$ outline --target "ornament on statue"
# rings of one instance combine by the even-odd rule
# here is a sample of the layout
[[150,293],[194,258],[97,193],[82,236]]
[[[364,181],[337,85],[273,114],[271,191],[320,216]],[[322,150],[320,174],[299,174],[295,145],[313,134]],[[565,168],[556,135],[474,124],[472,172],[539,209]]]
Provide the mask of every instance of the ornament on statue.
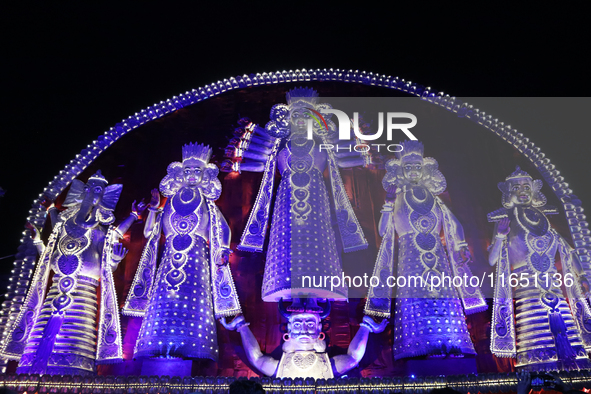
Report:
[[[210,147],[196,143],[183,146],[183,162],[172,162],[168,167],[167,174],[160,184],[160,193],[168,198],[163,208],[159,208],[160,196],[158,190],[153,190],[144,232],[147,241],[122,313],[129,316],[144,317],[134,352],[134,357],[208,358],[217,361],[219,356],[217,343],[216,318],[231,316],[242,313],[229,265],[231,231],[227,223],[215,203],[221,192],[217,166],[209,162],[212,152]],[[157,264],[158,248],[161,232],[165,235],[166,240],[159,265]]]
[[[20,360],[17,372],[22,373],[53,374],[95,374],[97,363],[113,363],[122,361],[122,343],[119,320],[119,312],[112,274],[128,251],[118,242],[145,207],[143,203],[133,203],[131,215],[117,227],[111,225],[115,219],[113,213],[123,186],[119,184],[107,186],[108,182],[98,170],[85,184],[78,180],[74,180],[63,204],[67,209],[60,213],[52,204],[48,209],[53,230],[46,245],[41,241],[39,231],[31,227],[40,256],[23,308],[8,332],[1,354],[10,359]],[[47,295],[46,290],[51,270],[54,274],[51,286]],[[100,306],[97,300],[96,290],[100,285]],[[95,326],[98,317],[98,334]]]
[[290,307],[285,308],[282,299],[279,303],[279,308],[283,317],[287,319],[287,332],[284,336],[283,353],[280,361],[261,352],[259,344],[249,328],[247,323],[242,315],[235,318],[232,322],[228,324],[223,317],[220,322],[229,330],[235,330],[240,333],[243,346],[249,361],[256,369],[265,375],[280,378],[304,378],[327,379],[344,374],[359,364],[365,353],[369,333],[381,333],[389,322],[385,318],[379,325],[370,316],[365,316],[356,334],[349,345],[347,354],[329,357],[326,348],[325,335],[322,331],[322,320],[327,317],[330,312],[330,300],[324,308],[317,305],[317,300],[301,298],[298,301],[305,312],[290,312]]
[[[496,268],[496,275],[492,323],[491,352],[499,357],[516,358],[516,368],[523,371],[583,369],[589,369],[591,365],[587,352],[591,350],[591,310],[585,298],[588,294],[588,282],[577,255],[572,247],[552,227],[546,215],[559,213],[557,209],[546,205],[547,200],[541,192],[542,180],[534,180],[529,174],[517,167],[515,171],[497,185],[502,193],[502,208],[488,214],[488,220],[495,223],[495,234],[489,250],[489,263]],[[560,254],[562,273],[558,272],[555,263],[556,254]],[[511,286],[513,276],[519,278],[516,286]],[[567,298],[560,287],[563,282]]]

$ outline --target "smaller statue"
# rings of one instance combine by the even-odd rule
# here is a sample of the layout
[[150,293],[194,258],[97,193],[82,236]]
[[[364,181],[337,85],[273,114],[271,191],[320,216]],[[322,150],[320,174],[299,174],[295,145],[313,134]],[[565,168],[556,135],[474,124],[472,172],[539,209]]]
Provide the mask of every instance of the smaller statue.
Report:
[[225,318],[220,320],[226,329],[238,331],[241,335],[242,343],[249,361],[253,366],[265,375],[280,378],[304,378],[327,379],[344,374],[359,364],[365,353],[369,333],[381,333],[389,322],[385,318],[379,325],[369,316],[364,317],[359,329],[350,344],[346,355],[339,355],[329,358],[326,349],[325,335],[322,331],[322,321],[330,312],[330,300],[325,308],[321,308],[321,312],[317,312],[317,306],[314,302],[313,308],[305,308],[306,312],[289,313],[280,300],[279,307],[282,315],[288,320],[287,331],[284,335],[283,354],[280,360],[263,354],[256,339],[249,328],[247,323],[242,315],[238,316],[230,323],[226,323]]
[[[533,180],[529,174],[517,167],[515,172],[497,185],[502,193],[502,208],[488,214],[488,220],[495,223],[495,236],[489,251],[489,264],[497,266],[491,340],[491,352],[499,357],[516,358],[516,368],[528,371],[576,369],[591,368],[591,362],[586,352],[591,351],[591,312],[585,296],[587,281],[575,251],[551,226],[546,215],[559,213],[557,209],[546,205],[546,198],[541,192],[542,180]],[[557,252],[561,257],[562,273],[558,273],[555,262]],[[565,289],[568,303],[561,288],[563,284]],[[515,312],[513,303],[515,297]]]
[[[41,254],[22,310],[9,330],[1,352],[4,357],[20,360],[17,373],[80,375],[96,373],[96,364],[119,362],[123,360],[118,308],[112,273],[128,252],[118,241],[138,217],[146,205],[133,203],[131,215],[117,227],[111,226],[115,219],[113,213],[123,186],[119,184],[107,186],[108,182],[99,171],[85,183],[74,179],[63,205],[68,208],[58,215],[56,207],[49,207],[52,231],[46,246],[40,241],[39,232],[34,229],[34,242]],[[46,293],[50,271],[54,273],[50,290]],[[97,299],[96,290],[100,286],[100,307]]]
[[[158,190],[153,190],[144,232],[148,239],[122,313],[129,316],[144,317],[134,352],[134,357],[183,358],[207,358],[218,361],[216,318],[231,316],[242,313],[229,265],[231,232],[229,227],[214,201],[221,195],[221,184],[217,177],[219,168],[209,161],[212,153],[211,147],[200,144],[187,144],[182,148],[183,162],[172,162],[168,167],[167,174],[160,184],[160,192],[168,198],[163,209],[159,209],[160,197]],[[166,238],[159,268],[156,272],[158,246],[162,230]]]
[[[398,286],[395,307],[394,354],[395,360],[420,356],[437,357],[459,357],[476,354],[466,324],[465,315],[486,310],[486,302],[478,288],[452,285],[450,278],[472,276],[468,266],[471,256],[462,226],[456,217],[438,196],[446,189],[446,181],[434,158],[423,157],[424,147],[420,141],[405,141],[400,144],[405,148],[386,164],[386,174],[382,182],[387,195],[379,225],[379,229],[383,239],[379,250],[373,275],[380,279],[380,284],[371,287],[365,309],[366,314],[378,317],[390,317],[392,286],[388,284],[388,277],[406,278],[409,282],[405,286]],[[396,276],[394,270],[396,237],[398,247]],[[440,238],[443,232],[445,240],[445,247]]]

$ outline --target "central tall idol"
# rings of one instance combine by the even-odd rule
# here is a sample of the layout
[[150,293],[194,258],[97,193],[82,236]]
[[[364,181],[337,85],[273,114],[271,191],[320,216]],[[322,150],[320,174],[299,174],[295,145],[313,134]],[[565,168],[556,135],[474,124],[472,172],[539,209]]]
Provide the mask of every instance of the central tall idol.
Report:
[[[168,199],[163,209],[158,209],[160,197],[157,190],[153,191],[145,226],[144,234],[148,240],[123,311],[127,315],[144,317],[134,352],[134,357],[207,358],[218,361],[216,322],[214,318],[238,315],[241,311],[229,265],[230,228],[214,202],[222,193],[216,165],[209,162],[212,152],[209,146],[189,144],[183,147],[183,162],[172,162],[168,167],[167,174],[160,184],[160,192]],[[156,262],[161,228],[166,238],[160,265],[156,272]]]
[[[287,104],[278,104],[272,107],[269,122],[262,128],[246,119],[241,119],[243,128],[237,129],[237,137],[227,149],[225,154],[233,160],[226,162],[222,169],[228,171],[243,171],[264,172],[261,187],[240,242],[239,249],[255,252],[262,251],[269,220],[275,173],[277,167],[281,177],[275,201],[262,288],[263,301],[275,302],[281,299],[294,299],[293,304],[288,309],[293,312],[304,311],[300,298],[311,298],[306,304],[313,311],[319,310],[312,299],[347,299],[347,287],[341,286],[331,288],[330,283],[314,285],[312,278],[330,276],[342,277],[342,271],[339,250],[350,252],[366,248],[368,244],[345,191],[339,168],[366,166],[372,161],[366,154],[344,149],[336,153],[331,150],[320,151],[321,144],[354,144],[358,141],[339,141],[336,126],[326,114],[321,122],[316,115],[323,109],[331,109],[330,104],[320,102],[317,91],[309,88],[296,88],[286,94]],[[328,169],[338,231],[338,235],[332,226],[330,197],[324,182],[323,173]],[[309,126],[312,130],[311,136],[307,135]]]
[[[438,167],[437,161],[432,158],[423,158],[423,144],[417,141],[402,142],[403,150],[396,153],[396,158],[387,162],[383,183],[387,196],[379,226],[383,237],[373,275],[380,279],[380,284],[370,288],[365,314],[380,317],[389,317],[391,306],[391,285],[386,282],[394,274],[395,237],[397,233],[399,249],[396,278],[404,278],[407,282],[403,285],[399,281],[395,305],[394,358],[399,359],[422,356],[438,357],[474,355],[475,351],[467,329],[465,314],[483,311],[488,307],[479,289],[454,286],[443,278],[472,276],[467,264],[471,258],[461,224],[437,195],[445,190],[446,182]],[[447,254],[440,237],[442,229],[445,235]]]

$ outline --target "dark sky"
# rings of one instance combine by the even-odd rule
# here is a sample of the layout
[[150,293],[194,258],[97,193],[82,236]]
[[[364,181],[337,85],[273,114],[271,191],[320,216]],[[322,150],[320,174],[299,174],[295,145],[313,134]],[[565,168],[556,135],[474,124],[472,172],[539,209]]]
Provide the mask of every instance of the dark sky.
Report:
[[[238,75],[301,68],[333,68],[366,70],[411,80],[458,97],[580,97],[590,93],[586,13],[576,9],[540,10],[497,4],[477,7],[474,2],[451,9],[448,2],[409,8],[397,3],[387,6],[364,2],[350,7],[340,2],[320,7],[311,2],[295,2],[258,8],[251,2],[186,7],[178,4],[137,2],[108,5],[32,3],[0,7],[1,28],[0,185],[7,193],[0,201],[0,258],[15,252],[29,206],[46,185],[81,149],[117,122],[157,102],[208,83]],[[514,102],[482,109],[515,126],[539,146],[551,158],[586,207],[591,207],[591,188],[587,181],[591,165],[588,161],[589,127],[584,121],[589,109],[589,99],[556,111],[516,107]]]

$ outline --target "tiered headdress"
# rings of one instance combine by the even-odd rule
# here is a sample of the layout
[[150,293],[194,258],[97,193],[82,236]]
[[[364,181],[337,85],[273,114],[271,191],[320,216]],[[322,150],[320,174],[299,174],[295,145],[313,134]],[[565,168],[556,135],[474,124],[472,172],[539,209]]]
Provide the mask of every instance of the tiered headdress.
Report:
[[184,180],[182,173],[184,165],[200,162],[205,164],[202,181],[198,187],[206,199],[215,200],[221,195],[221,184],[218,178],[219,168],[213,163],[208,163],[212,155],[212,150],[208,145],[193,143],[188,143],[182,147],[182,162],[174,162],[170,164],[167,169],[167,174],[160,183],[160,192],[166,197],[170,197],[179,191],[183,184]]
[[104,177],[101,172],[101,170],[98,170],[97,172],[88,179],[88,181],[95,180],[101,181],[105,183],[106,184],[108,184],[108,181]]
[[423,164],[423,176],[419,182],[435,195],[442,193],[446,187],[446,181],[444,176],[438,169],[438,162],[433,158],[427,157],[423,158],[424,148],[422,142],[411,140],[400,142],[403,148],[401,152],[395,152],[396,159],[392,159],[387,162],[385,166],[387,172],[383,179],[382,184],[386,191],[391,192],[391,187],[393,186],[400,190],[410,182],[404,175],[402,165],[411,160],[420,160]]
[[182,147],[182,159],[183,163],[190,162],[197,160],[201,161],[208,164],[212,154],[212,150],[209,146],[202,144],[193,143],[189,143]]
[[288,105],[292,105],[299,102],[303,102],[314,107],[317,105],[319,96],[316,90],[309,88],[299,87],[301,88],[295,88],[291,90],[286,93],[286,98]]
[[512,209],[513,205],[510,198],[510,189],[514,181],[518,179],[530,179],[532,186],[532,206],[537,207],[544,206],[547,202],[547,198],[540,192],[543,185],[542,180],[534,180],[528,173],[524,171],[517,165],[515,171],[505,178],[505,182],[498,183],[499,190],[503,193],[502,200],[503,207]]
[[395,157],[403,163],[411,160],[418,159],[423,161],[424,147],[422,143],[418,141],[411,140],[405,141],[401,143],[403,150],[399,152],[395,152]]

